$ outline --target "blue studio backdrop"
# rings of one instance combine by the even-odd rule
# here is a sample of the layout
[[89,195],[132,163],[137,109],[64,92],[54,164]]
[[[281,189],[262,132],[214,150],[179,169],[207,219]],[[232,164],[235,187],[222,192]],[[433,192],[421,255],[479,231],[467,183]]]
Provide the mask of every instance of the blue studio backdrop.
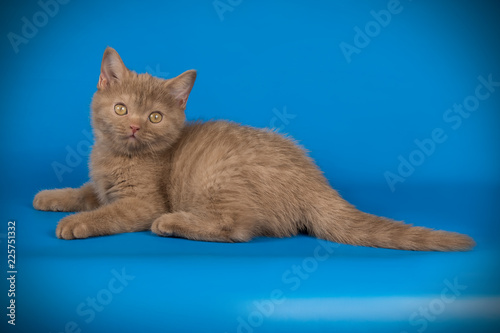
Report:
[[[346,332],[498,332],[500,328],[499,206],[500,190],[500,12],[498,2],[409,0],[353,1],[264,1],[230,0],[144,1],[12,0],[3,3],[0,13],[1,47],[1,141],[0,241],[1,247],[0,332]],[[116,49],[129,69],[169,79],[191,68],[199,72],[188,102],[187,117],[191,120],[225,119],[257,127],[269,127],[295,138],[308,149],[334,188],[361,210],[423,226],[466,233],[474,237],[478,245],[468,253],[411,252],[340,245],[303,236],[285,239],[259,238],[244,244],[212,243],[157,237],[151,231],[72,241],[55,238],[56,223],[67,213],[34,211],[31,199],[41,189],[79,186],[88,180],[88,157],[93,141],[88,109],[97,84],[102,55],[107,45]]]

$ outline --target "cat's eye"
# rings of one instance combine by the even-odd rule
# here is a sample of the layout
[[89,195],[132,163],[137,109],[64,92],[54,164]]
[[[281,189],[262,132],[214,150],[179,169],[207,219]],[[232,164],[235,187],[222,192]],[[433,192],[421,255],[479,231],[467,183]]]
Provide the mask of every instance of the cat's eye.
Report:
[[121,104],[116,104],[114,108],[116,114],[122,116],[127,114],[127,109],[125,105]]
[[152,112],[149,116],[149,120],[153,123],[159,123],[162,119],[163,117],[161,113],[156,111],[154,112]]

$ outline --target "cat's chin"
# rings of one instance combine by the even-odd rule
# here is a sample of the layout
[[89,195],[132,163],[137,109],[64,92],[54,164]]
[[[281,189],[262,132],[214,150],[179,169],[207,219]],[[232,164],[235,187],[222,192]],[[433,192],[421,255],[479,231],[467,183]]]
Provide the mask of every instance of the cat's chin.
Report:
[[133,137],[127,138],[125,144],[120,146],[118,150],[122,153],[135,156],[152,153],[152,147],[145,142]]
[[138,138],[133,136],[130,136],[125,138],[119,143],[117,143],[118,147],[117,147],[120,152],[128,154],[131,153],[136,153],[140,151],[141,151],[143,146]]
[[139,148],[140,148],[141,145],[139,139],[138,139],[135,137],[131,136],[126,139],[126,146],[128,149],[135,150]]

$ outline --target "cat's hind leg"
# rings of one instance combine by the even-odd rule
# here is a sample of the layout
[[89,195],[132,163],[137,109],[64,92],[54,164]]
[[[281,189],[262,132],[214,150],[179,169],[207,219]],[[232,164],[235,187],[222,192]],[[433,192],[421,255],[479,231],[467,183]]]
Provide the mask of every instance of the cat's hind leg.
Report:
[[169,236],[180,237],[195,240],[219,242],[245,242],[250,240],[253,235],[248,223],[230,214],[221,214],[208,212],[192,212],[178,211],[180,212],[169,213],[162,215],[153,222],[151,229],[154,233],[163,236]]

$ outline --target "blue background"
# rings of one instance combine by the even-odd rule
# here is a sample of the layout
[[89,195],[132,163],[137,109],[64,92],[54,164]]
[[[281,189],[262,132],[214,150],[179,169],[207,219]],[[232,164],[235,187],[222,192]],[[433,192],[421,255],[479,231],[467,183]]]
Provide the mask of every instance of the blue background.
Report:
[[[364,31],[375,20],[370,11],[386,10],[390,1],[125,1],[74,1],[51,8],[52,15],[36,14],[44,10],[34,1],[9,1],[0,12],[2,115],[1,146],[0,242],[6,248],[7,221],[16,220],[17,302],[17,327],[8,326],[2,312],[2,332],[60,332],[73,320],[83,332],[216,331],[220,332],[313,331],[355,331],[414,332],[425,327],[425,332],[498,329],[500,280],[498,236],[500,185],[500,86],[456,129],[443,118],[448,109],[474,94],[480,76],[500,82],[500,11],[496,1],[401,1],[396,13],[349,57],[342,52],[342,42],[355,46],[358,28]],[[32,198],[40,189],[79,186],[88,179],[89,107],[97,82],[104,47],[114,46],[129,69],[170,79],[188,69],[197,69],[198,77],[188,103],[187,119],[226,119],[258,127],[276,127],[297,139],[308,149],[335,189],[360,209],[419,225],[469,233],[479,245],[469,253],[418,253],[340,245],[295,285],[286,278],[287,271],[308,261],[322,243],[305,236],[288,239],[257,239],[247,244],[217,244],[160,238],[146,232],[68,242],[54,238],[55,225],[66,214],[38,212],[31,207]],[[418,148],[414,140],[425,140],[439,127],[448,138],[392,190],[386,181],[385,172],[397,173],[401,158],[408,159]],[[99,294],[122,268],[135,278],[88,323],[75,311],[80,303]],[[444,309],[439,308],[441,291],[454,279],[467,287]],[[16,49],[9,40],[13,33],[22,36],[23,18],[41,25]],[[282,290],[285,300],[268,311],[260,311],[254,302],[269,301],[272,290]],[[435,306],[433,317],[412,316],[423,306]],[[8,285],[2,277],[2,307],[6,306]],[[53,165],[66,165],[66,172],[58,176]],[[6,258],[1,260],[3,275],[6,270]]]

